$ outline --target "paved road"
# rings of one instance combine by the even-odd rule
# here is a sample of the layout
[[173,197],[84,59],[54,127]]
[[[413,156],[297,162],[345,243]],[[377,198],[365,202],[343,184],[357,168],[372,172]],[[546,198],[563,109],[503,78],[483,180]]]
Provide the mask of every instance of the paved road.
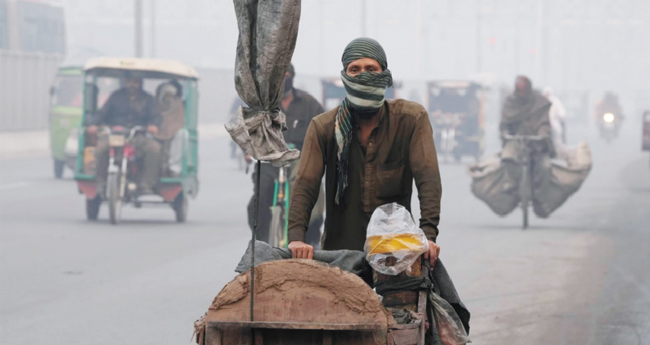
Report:
[[[125,209],[124,223],[114,227],[106,221],[106,208],[102,209],[100,222],[94,223],[84,220],[84,200],[70,180],[53,180],[48,158],[0,160],[0,343],[5,344],[189,344],[193,329],[192,322],[202,315],[224,284],[234,277],[233,270],[249,238],[244,209],[252,191],[250,177],[237,170],[235,163],[227,159],[227,138],[222,137],[201,141],[201,194],[190,206],[189,222],[178,226],[170,209]],[[472,315],[472,336],[475,344],[647,344],[650,333],[650,177],[647,154],[639,152],[639,131],[626,124],[627,133],[609,146],[586,130],[575,128],[572,138],[586,137],[593,146],[595,165],[584,187],[548,220],[532,219],[532,229],[521,232],[518,211],[502,219],[469,193],[469,179],[462,164],[442,165],[444,195],[441,233],[442,257]],[[489,145],[493,151],[497,142],[492,137]]]

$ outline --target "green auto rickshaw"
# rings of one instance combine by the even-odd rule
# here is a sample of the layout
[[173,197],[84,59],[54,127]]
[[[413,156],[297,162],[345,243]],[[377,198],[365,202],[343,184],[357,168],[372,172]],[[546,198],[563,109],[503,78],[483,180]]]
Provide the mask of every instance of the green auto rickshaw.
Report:
[[[188,199],[198,194],[198,136],[197,131],[198,109],[198,75],[193,68],[175,61],[153,59],[104,57],[88,60],[83,71],[83,105],[82,124],[79,128],[75,177],[79,190],[86,198],[86,215],[89,220],[97,220],[101,203],[107,202],[111,224],[120,223],[122,206],[129,204],[135,206],[168,204],[174,210],[177,222],[185,222],[187,215]],[[97,134],[90,134],[84,124],[92,123],[91,119],[98,114],[112,93],[124,87],[126,78],[136,78],[142,80],[143,90],[155,97],[156,106],[163,119],[157,135],[153,136],[140,126],[105,126],[100,129],[101,135],[106,135],[110,151],[110,157],[105,190],[97,191],[95,151],[97,143]],[[139,181],[142,176],[143,166],[142,158],[137,158],[132,141],[136,135],[152,136],[160,145],[163,157],[159,182],[154,188],[155,195],[142,195],[138,193]]]
[[83,100],[83,68],[78,66],[60,67],[53,85],[50,90],[51,101],[50,104],[50,145],[54,169],[54,174],[57,179],[62,177],[66,166],[73,171],[76,165],[76,145],[77,129],[81,123]]

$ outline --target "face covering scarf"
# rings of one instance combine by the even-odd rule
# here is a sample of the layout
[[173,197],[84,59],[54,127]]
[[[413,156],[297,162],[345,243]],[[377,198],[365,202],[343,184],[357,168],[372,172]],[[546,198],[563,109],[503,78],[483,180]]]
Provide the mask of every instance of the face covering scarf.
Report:
[[[343,70],[341,76],[347,95],[339,107],[335,121],[335,137],[337,145],[337,156],[338,160],[337,171],[338,183],[335,198],[335,203],[340,206],[346,188],[348,184],[347,176],[348,172],[348,154],[353,132],[353,122],[351,111],[361,118],[370,118],[383,106],[385,89],[392,84],[392,76],[388,68],[386,56],[384,49],[376,40],[369,38],[357,38],[349,43],[344,50],[342,57]],[[382,69],[382,73],[375,73],[363,72],[356,76],[348,76],[345,72],[349,64],[361,58],[371,58],[378,62]]]
[[338,177],[338,184],[335,199],[336,204],[339,205],[342,199],[343,194],[347,186],[348,158],[349,147],[352,140],[353,131],[351,110],[363,118],[365,113],[372,117],[383,105],[385,98],[384,94],[387,87],[392,84],[392,78],[390,70],[385,70],[380,73],[375,73],[363,72],[356,76],[349,76],[342,70],[341,76],[347,95],[339,107],[335,121],[335,137],[338,149],[337,151],[338,161],[337,171]]

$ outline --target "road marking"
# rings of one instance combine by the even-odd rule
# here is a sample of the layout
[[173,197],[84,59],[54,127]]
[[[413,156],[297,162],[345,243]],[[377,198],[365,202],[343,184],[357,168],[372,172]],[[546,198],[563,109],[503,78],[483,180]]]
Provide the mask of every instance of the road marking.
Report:
[[0,190],[5,190],[19,188],[25,187],[29,185],[29,183],[25,182],[18,182],[16,183],[8,184],[4,185],[0,185]]

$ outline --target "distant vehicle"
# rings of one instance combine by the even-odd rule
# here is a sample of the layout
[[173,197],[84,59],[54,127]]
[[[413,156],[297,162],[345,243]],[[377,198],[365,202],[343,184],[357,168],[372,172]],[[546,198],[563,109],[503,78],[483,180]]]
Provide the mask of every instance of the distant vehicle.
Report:
[[[198,136],[197,131],[198,109],[198,75],[194,69],[178,62],[162,60],[127,58],[96,58],[88,61],[84,68],[84,105],[81,124],[86,124],[88,118],[95,115],[112,92],[120,88],[127,73],[143,79],[144,90],[151,92],[162,84],[174,80],[182,89],[185,121],[182,128],[178,129],[171,140],[161,140],[165,155],[161,169],[163,173],[156,188],[157,195],[140,197],[137,193],[139,172],[141,172],[141,160],[134,157],[134,149],[129,140],[142,131],[140,127],[128,128],[117,126],[105,129],[109,134],[110,157],[106,187],[106,201],[102,199],[97,190],[95,170],[95,156],[96,136],[88,135],[84,127],[79,127],[78,148],[75,176],[80,192],[86,196],[86,215],[89,220],[97,220],[101,203],[105,201],[109,204],[109,217],[112,224],[120,223],[122,205],[130,203],[137,207],[149,204],[168,204],[174,210],[177,222],[184,222],[187,216],[188,200],[190,196],[194,197],[198,192]],[[166,123],[164,119],[160,131],[165,131]]]
[[597,125],[599,129],[600,136],[609,143],[617,137],[624,118],[622,110],[616,95],[610,92],[607,92],[601,101],[598,102],[595,109],[595,117]]
[[50,135],[50,145],[54,168],[54,174],[57,179],[62,177],[66,166],[73,171],[76,165],[77,145],[77,129],[81,122],[83,106],[83,67],[75,66],[59,68],[54,84],[50,90],[51,97],[50,110],[50,121],[49,125]]
[[[346,96],[346,92],[343,83],[340,78],[326,78],[321,80],[322,88],[322,104],[325,110],[327,111],[337,107]],[[393,86],[386,89],[385,98],[388,99],[395,99],[397,94],[396,89],[401,87],[400,83],[395,82]]]
[[433,81],[428,83],[427,91],[428,103],[428,110],[434,132],[434,140],[439,154],[446,158],[452,156],[456,161],[460,161],[463,156],[472,156],[478,160],[483,155],[484,145],[484,136],[485,118],[484,111],[486,98],[484,89],[481,85],[467,81]]

